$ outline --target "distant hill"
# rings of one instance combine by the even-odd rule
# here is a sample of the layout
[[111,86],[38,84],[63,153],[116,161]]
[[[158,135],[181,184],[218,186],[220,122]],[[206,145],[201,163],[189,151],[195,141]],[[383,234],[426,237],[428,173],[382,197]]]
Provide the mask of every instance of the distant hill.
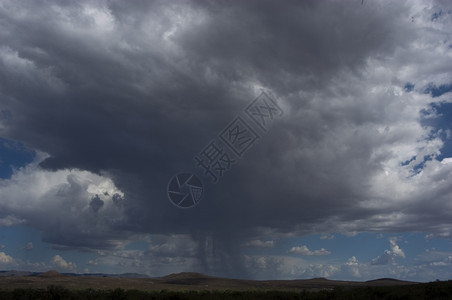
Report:
[[404,281],[400,280],[391,278],[381,278],[379,279],[378,279],[366,281],[366,283],[372,286],[392,286],[401,285],[414,284],[418,282]]
[[45,272],[38,275],[36,276],[47,278],[53,278],[62,277],[66,277],[67,275],[62,274],[57,271],[53,270],[52,270]]
[[101,277],[120,278],[149,278],[149,276],[143,274],[135,273],[127,273],[115,274],[95,273],[82,273],[84,274],[76,273],[62,273],[65,275],[77,277]]
[[337,287],[371,286],[386,286],[405,285],[416,284],[417,282],[404,281],[388,278],[384,278],[365,282],[351,281],[330,280],[325,278],[299,279],[291,280],[254,280],[234,279],[214,277],[198,273],[188,272],[182,272],[168,275],[160,278],[155,278],[162,284],[212,287],[225,288],[229,287],[241,289],[273,289],[277,290],[284,289],[298,289],[302,288],[313,289],[331,289]]
[[125,289],[156,290],[234,290],[240,291],[259,290],[291,291],[310,290],[329,290],[339,287],[347,288],[356,287],[365,287],[392,286],[413,285],[418,283],[387,278],[383,278],[364,282],[350,281],[329,280],[325,278],[320,278],[289,280],[253,280],[235,279],[215,277],[199,273],[190,272],[176,273],[157,278],[152,278],[145,275],[132,273],[120,274],[106,274],[100,273],[86,274],[62,273],[53,270],[46,272],[0,271],[0,289],[25,288],[40,288],[57,285],[71,289],[84,289],[88,288],[99,289],[114,289],[119,287]]
[[172,280],[176,279],[176,280],[180,279],[193,278],[215,278],[201,273],[191,272],[182,272],[180,273],[173,273],[163,277],[161,277],[161,279],[168,280]]
[[62,277],[60,276],[78,277],[82,276],[89,277],[107,277],[128,278],[149,278],[149,276],[143,274],[135,273],[112,274],[96,273],[86,273],[82,274],[78,273],[61,273],[57,271],[52,270],[45,272],[38,272],[22,271],[9,270],[5,271],[0,271],[0,277],[9,277],[20,276],[25,277],[29,276],[48,277]]
[[225,279],[213,277],[199,273],[193,272],[184,272],[180,273],[175,273],[168,275],[164,277],[158,278],[159,281],[163,283],[170,284],[193,285],[207,285],[213,281],[226,280],[232,280],[230,279]]
[[0,277],[4,277],[21,276],[35,276],[41,273],[25,271],[7,270],[9,271],[0,271]]

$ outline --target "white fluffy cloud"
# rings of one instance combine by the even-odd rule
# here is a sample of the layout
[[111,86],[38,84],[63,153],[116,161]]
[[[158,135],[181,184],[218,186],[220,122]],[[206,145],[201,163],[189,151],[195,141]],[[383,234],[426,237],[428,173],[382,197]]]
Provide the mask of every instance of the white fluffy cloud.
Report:
[[0,263],[5,264],[10,264],[14,262],[15,261],[14,258],[8,255],[4,252],[0,252]]
[[55,255],[52,260],[52,265],[61,270],[68,271],[76,271],[77,266],[76,265],[75,263],[69,262],[59,255]]
[[[96,235],[100,232],[108,233],[109,227],[124,220],[121,203],[123,193],[115,187],[111,179],[85,171],[75,170],[60,170],[55,172],[43,170],[38,165],[42,158],[41,153],[32,164],[15,171],[11,178],[0,180],[0,223],[10,226],[24,223],[43,231],[43,236],[50,241],[57,244],[68,245],[74,244],[76,247],[78,238],[81,246],[93,243],[101,247],[115,241],[113,236],[108,237],[109,241],[100,239]],[[103,206],[93,209],[92,204],[94,200],[103,201]],[[61,229],[66,232],[64,239],[60,235]]]
[[97,257],[88,262],[91,270],[101,270],[105,268],[112,270],[116,273],[120,273],[126,270],[152,276],[163,276],[169,274],[183,271],[200,272],[205,271],[199,258],[197,252],[198,245],[187,235],[141,235],[133,238],[137,240],[146,241],[148,247],[144,250],[129,250],[125,249],[107,250],[96,251]]
[[394,238],[390,239],[390,243],[391,249],[389,250],[385,250],[383,255],[380,256],[372,260],[372,265],[379,265],[394,264],[397,257],[398,258],[405,258],[405,254],[401,248],[396,244],[396,240],[397,239]]
[[289,251],[289,253],[304,255],[309,256],[318,256],[329,255],[332,253],[331,252],[323,248],[316,250],[312,251],[305,245],[301,246],[296,246],[292,247]]
[[34,246],[32,242],[28,242],[23,248],[23,250],[30,251],[34,249]]

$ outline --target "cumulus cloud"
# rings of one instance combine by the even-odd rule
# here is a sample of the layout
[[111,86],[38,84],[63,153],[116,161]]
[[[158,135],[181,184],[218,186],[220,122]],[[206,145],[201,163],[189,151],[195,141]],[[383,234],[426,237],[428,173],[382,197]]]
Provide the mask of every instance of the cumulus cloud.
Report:
[[448,164],[452,163],[452,158],[450,157],[448,157],[441,160],[442,165],[443,164]]
[[73,262],[68,262],[59,255],[55,255],[52,260],[52,264],[57,268],[66,271],[75,271],[77,267],[76,264],[72,263]]
[[290,256],[272,255],[263,256],[261,255],[246,255],[243,261],[253,278],[262,279],[303,279],[324,277],[325,278],[331,278],[341,272],[341,265],[332,263],[311,263],[304,259],[299,257]]
[[373,265],[382,265],[391,264],[395,263],[396,258],[405,258],[405,254],[401,248],[396,244],[396,239],[392,238],[394,239],[390,239],[390,243],[391,249],[389,250],[385,250],[383,255],[379,256],[371,261],[372,266]]
[[309,256],[316,256],[329,255],[332,253],[331,252],[323,248],[316,250],[312,251],[305,245],[301,246],[296,246],[292,247],[289,251],[289,253],[304,255]]
[[[116,223],[121,223],[124,218],[122,208],[113,202],[112,196],[123,197],[122,193],[109,178],[85,171],[75,170],[62,170],[54,172],[44,170],[37,165],[43,158],[37,157],[36,161],[26,167],[16,171],[10,179],[0,181],[0,191],[2,199],[1,206],[0,220],[10,226],[24,223],[42,231],[44,240],[58,244],[69,246],[86,246],[90,245],[101,248],[114,245],[115,236],[119,239],[124,238],[118,233],[109,232],[108,228]],[[94,216],[90,211],[93,207],[93,199],[105,202],[103,209]],[[97,211],[101,208],[97,206]]]
[[307,277],[311,275],[307,269],[309,265],[307,262],[302,259],[297,257],[277,256],[245,255],[243,262],[253,278],[260,279],[276,279],[299,278]]
[[325,240],[325,239],[329,240],[333,240],[335,237],[334,235],[324,234],[323,233],[320,237],[320,239]]
[[149,245],[146,250],[135,250],[121,249],[96,251],[96,258],[88,261],[91,270],[101,270],[106,267],[118,273],[122,273],[126,270],[132,270],[137,273],[146,274],[150,276],[163,276],[172,273],[187,271],[194,272],[205,272],[205,269],[197,258],[197,245],[189,236],[183,235],[177,235],[169,236],[158,235],[154,236],[146,237],[141,236],[142,239],[148,241]]
[[187,256],[185,257],[195,256],[197,251],[198,245],[189,235],[172,235],[170,236],[152,236],[149,247],[148,248],[147,253],[154,256],[164,256],[168,257],[179,256]]
[[[357,256],[352,256],[344,261],[332,261],[313,263],[297,256],[255,255],[245,255],[244,262],[254,278],[266,279],[271,278],[284,278],[289,279],[302,278],[325,277],[331,279],[360,280],[369,280],[378,278],[389,277],[408,280],[421,281],[430,281],[434,278],[439,278],[443,280],[450,278],[450,272],[449,268],[452,263],[452,256],[450,252],[446,252],[429,249],[414,258],[416,264],[410,264],[405,261],[401,261],[396,264],[391,263],[387,264],[374,264],[371,262],[361,262]],[[393,256],[401,259],[404,255],[401,249],[397,247],[397,243],[392,243],[390,252],[398,253]]]
[[353,256],[346,261],[342,266],[342,271],[349,274],[353,277],[355,278],[359,278],[362,277],[360,264],[358,260],[355,256]]
[[97,213],[99,209],[103,207],[104,203],[104,201],[100,199],[100,197],[96,194],[91,200],[90,205],[94,212]]
[[34,246],[32,242],[28,242],[23,248],[23,250],[30,251],[34,249]]
[[8,255],[4,252],[0,252],[0,263],[5,264],[9,264],[14,262],[15,261],[14,258]]
[[416,260],[419,264],[424,265],[428,265],[432,266],[439,265],[443,266],[450,265],[452,264],[452,252],[443,251],[439,251],[434,249],[426,249],[424,253],[422,253],[416,257]]

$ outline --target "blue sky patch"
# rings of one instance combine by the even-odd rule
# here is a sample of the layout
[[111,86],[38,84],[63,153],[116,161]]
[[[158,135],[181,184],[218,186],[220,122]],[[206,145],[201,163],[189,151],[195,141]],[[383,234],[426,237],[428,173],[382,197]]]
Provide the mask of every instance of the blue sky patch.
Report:
[[438,157],[440,160],[445,157],[452,157],[452,138],[451,134],[452,124],[452,103],[430,103],[430,110],[421,112],[421,116],[423,125],[428,126],[432,126],[434,129],[434,135],[438,135],[442,139],[444,144],[441,150],[441,153]]
[[404,89],[406,92],[410,92],[413,91],[413,90],[415,86],[415,85],[409,82],[407,82],[404,87]]
[[426,88],[424,91],[424,93],[429,94],[434,98],[438,97],[444,94],[452,91],[452,83],[448,84],[442,84],[438,86],[432,83],[430,83]]
[[34,150],[27,148],[23,143],[6,139],[0,137],[0,178],[10,178],[13,172],[13,168],[19,168],[26,165],[31,162],[32,162],[36,154]]

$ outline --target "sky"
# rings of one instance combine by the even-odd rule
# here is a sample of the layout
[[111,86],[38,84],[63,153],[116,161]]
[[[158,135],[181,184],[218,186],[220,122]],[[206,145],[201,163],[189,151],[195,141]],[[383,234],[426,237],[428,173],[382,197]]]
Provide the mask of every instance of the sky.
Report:
[[0,270],[57,271],[81,273],[136,273],[158,276],[187,271],[234,278],[265,279],[325,278],[362,281],[385,277],[425,282],[452,279],[452,3],[448,1],[373,1],[369,0],[323,1],[188,1],[0,1]]

